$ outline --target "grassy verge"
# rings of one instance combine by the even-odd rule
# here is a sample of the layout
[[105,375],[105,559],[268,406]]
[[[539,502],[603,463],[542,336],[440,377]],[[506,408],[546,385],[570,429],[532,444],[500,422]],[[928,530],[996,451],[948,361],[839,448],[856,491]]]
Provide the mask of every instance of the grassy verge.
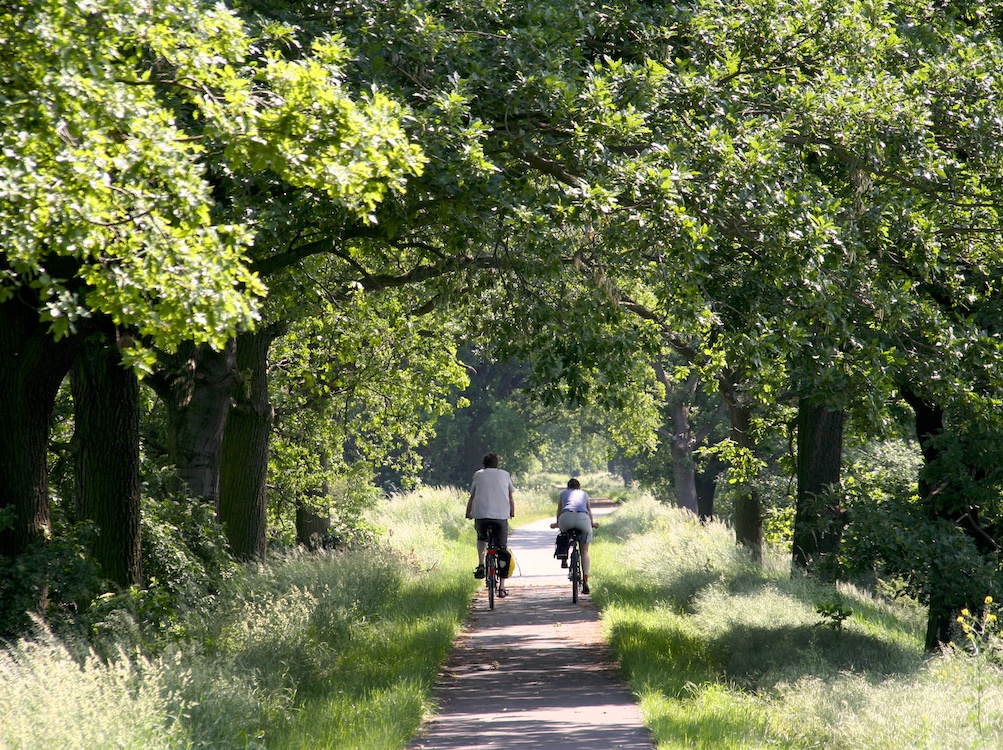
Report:
[[291,554],[246,570],[238,588],[220,602],[211,621],[191,622],[187,642],[145,657],[123,653],[108,662],[93,654],[81,660],[79,647],[68,648],[41,630],[36,636],[0,650],[0,748],[165,748],[322,748],[388,750],[405,746],[429,709],[434,681],[478,584],[470,574],[476,560],[471,524],[463,518],[465,495],[448,489],[397,496],[374,510],[372,522],[381,542],[366,548],[315,555]]
[[787,558],[771,556],[762,566],[754,564],[735,547],[733,535],[721,525],[700,526],[692,518],[649,501],[633,501],[606,520],[593,554],[593,596],[602,609],[605,628],[660,749],[824,748],[830,750],[1001,747],[1003,741],[1003,672],[990,657],[974,658],[953,653],[928,658],[922,653],[923,614],[917,607],[889,603],[852,587],[830,588],[790,576]]

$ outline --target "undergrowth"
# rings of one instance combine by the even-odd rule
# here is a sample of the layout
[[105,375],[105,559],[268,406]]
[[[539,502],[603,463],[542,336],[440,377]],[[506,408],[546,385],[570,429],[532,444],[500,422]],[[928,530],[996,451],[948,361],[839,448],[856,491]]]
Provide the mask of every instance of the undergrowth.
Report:
[[760,565],[735,545],[733,533],[721,523],[702,525],[690,515],[645,499],[628,504],[608,520],[593,555],[593,596],[601,606],[606,631],[660,748],[816,748],[830,750],[945,748],[994,748],[1003,745],[1003,671],[991,655],[951,649],[931,658],[923,653],[924,612],[913,604],[887,601],[876,594],[850,586],[828,586],[791,574],[788,556],[769,553]]
[[39,624],[34,634],[0,650],[0,750],[139,748],[154,750],[181,748],[322,748],[387,750],[404,746],[428,711],[438,667],[446,656],[478,583],[469,574],[475,556],[471,526],[462,516],[466,497],[453,490],[427,490],[391,498],[375,509],[369,522],[383,533],[378,546],[317,553],[291,552],[272,557],[266,564],[246,567],[233,586],[219,593],[213,608],[172,631],[186,634],[145,656],[134,648],[93,650],[80,643],[65,644]]

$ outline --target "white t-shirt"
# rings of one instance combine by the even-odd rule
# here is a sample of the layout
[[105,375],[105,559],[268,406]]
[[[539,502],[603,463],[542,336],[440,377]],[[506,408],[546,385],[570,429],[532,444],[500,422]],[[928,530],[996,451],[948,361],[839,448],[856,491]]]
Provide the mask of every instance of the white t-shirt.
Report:
[[474,475],[471,484],[470,490],[473,500],[471,511],[473,518],[506,519],[510,518],[510,493],[514,493],[514,485],[508,472],[497,468],[486,468],[477,471]]

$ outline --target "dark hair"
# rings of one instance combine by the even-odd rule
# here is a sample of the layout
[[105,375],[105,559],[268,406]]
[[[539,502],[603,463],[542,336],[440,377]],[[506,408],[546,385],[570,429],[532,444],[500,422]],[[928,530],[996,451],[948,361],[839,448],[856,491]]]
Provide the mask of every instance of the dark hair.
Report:
[[567,487],[571,489],[580,489],[580,484],[579,480],[575,478],[571,478],[568,482]]
[[498,468],[499,464],[499,459],[498,455],[492,452],[486,453],[483,458],[483,464],[484,468]]

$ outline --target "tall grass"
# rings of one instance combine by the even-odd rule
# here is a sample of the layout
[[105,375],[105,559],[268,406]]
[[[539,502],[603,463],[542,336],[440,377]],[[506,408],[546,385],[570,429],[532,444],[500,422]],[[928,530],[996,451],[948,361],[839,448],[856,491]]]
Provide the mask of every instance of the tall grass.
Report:
[[435,678],[465,614],[477,583],[469,573],[476,559],[470,523],[463,518],[466,496],[450,490],[428,490],[392,498],[375,509],[369,520],[384,536],[379,546],[321,554],[290,554],[246,570],[239,587],[218,602],[217,612],[208,620],[188,623],[189,640],[150,656],[121,653],[105,661],[79,647],[68,648],[43,630],[0,651],[0,749],[99,748],[322,748],[386,750],[405,746],[428,710]]
[[917,606],[889,602],[851,586],[829,587],[791,576],[787,557],[771,554],[760,566],[735,546],[733,533],[721,524],[702,526],[691,516],[647,500],[632,501],[606,520],[593,552],[593,598],[600,604],[607,633],[660,748],[807,748],[844,749],[986,748],[1003,746],[1003,670],[988,657],[975,658],[954,652],[928,658],[922,651],[923,614]]

